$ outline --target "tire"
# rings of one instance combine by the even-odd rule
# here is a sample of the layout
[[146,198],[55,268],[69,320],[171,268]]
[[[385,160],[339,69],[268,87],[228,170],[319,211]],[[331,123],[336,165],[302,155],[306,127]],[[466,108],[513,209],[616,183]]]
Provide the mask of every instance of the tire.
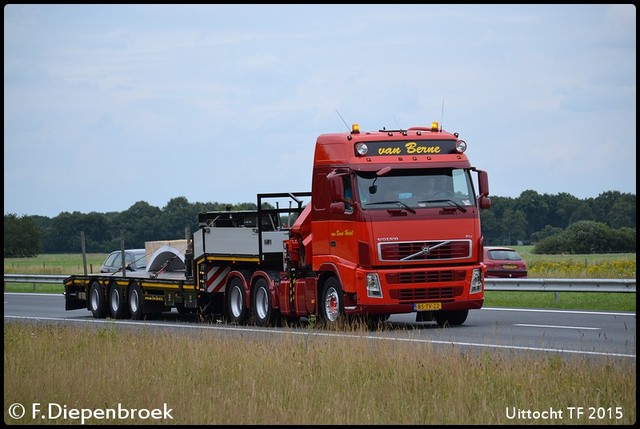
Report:
[[125,294],[124,289],[120,288],[115,282],[110,285],[109,293],[108,304],[111,316],[115,319],[124,319],[130,316],[129,308],[124,298]]
[[234,277],[227,282],[225,295],[226,297],[226,318],[229,323],[240,325],[244,324],[248,316],[248,312],[246,304],[246,298],[243,283],[239,278]]
[[457,326],[461,325],[465,322],[468,315],[469,310],[444,311],[440,311],[436,312],[434,318],[438,326],[442,327],[449,326]]
[[251,319],[254,324],[258,326],[270,326],[279,322],[279,310],[273,308],[272,297],[270,293],[268,284],[266,280],[261,278],[256,281],[251,298]]
[[89,290],[89,308],[92,313],[94,318],[103,318],[107,317],[108,313],[108,308],[106,303],[104,289],[97,280],[91,283]]
[[141,320],[144,315],[144,295],[142,289],[137,282],[133,282],[129,287],[128,300],[128,305],[130,314],[132,319],[137,320]]
[[323,286],[321,297],[319,304],[319,317],[327,326],[334,325],[344,317],[344,307],[343,292],[340,283],[336,277],[331,277],[326,280]]

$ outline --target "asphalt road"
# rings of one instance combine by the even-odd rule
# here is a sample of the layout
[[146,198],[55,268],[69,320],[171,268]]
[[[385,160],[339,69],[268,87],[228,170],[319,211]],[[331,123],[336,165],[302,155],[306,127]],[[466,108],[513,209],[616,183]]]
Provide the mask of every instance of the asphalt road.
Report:
[[195,316],[181,315],[175,312],[162,314],[153,320],[138,321],[128,320],[94,319],[88,310],[64,311],[64,297],[59,294],[4,293],[4,322],[42,323],[99,326],[109,325],[125,328],[136,328],[205,330],[215,335],[292,335],[345,336],[364,335],[374,340],[391,340],[422,344],[427,343],[437,347],[457,346],[464,350],[485,351],[500,351],[529,354],[552,353],[570,356],[605,357],[627,359],[636,359],[636,314],[632,312],[609,312],[501,308],[486,308],[470,311],[467,321],[461,326],[441,328],[430,322],[415,322],[415,313],[392,315],[383,330],[364,332],[339,332],[317,329],[310,330],[303,325],[299,327],[265,328],[199,322]]

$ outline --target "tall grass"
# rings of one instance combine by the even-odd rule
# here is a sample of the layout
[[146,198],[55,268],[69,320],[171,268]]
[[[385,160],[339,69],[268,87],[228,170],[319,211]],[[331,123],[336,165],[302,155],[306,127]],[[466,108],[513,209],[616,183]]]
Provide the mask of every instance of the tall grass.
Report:
[[[79,420],[43,418],[30,414],[13,421],[6,411],[12,403],[20,403],[29,410],[32,405],[54,403],[69,409],[142,408],[171,408],[173,419],[157,421],[139,418],[122,421],[91,419],[87,424],[140,423],[201,424],[270,424],[289,425],[312,424],[344,425],[505,424],[633,424],[636,419],[636,359],[584,358],[554,354],[491,351],[487,352],[470,351],[454,346],[388,342],[355,335],[350,338],[313,335],[276,337],[241,337],[227,338],[199,332],[150,331],[146,329],[86,328],[4,322],[4,390],[5,422],[19,424],[77,424]],[[591,421],[586,415],[569,419],[567,407],[620,407],[622,418],[608,417]],[[546,411],[551,409],[564,411],[562,418],[510,420],[507,411],[517,410]]]
[[[31,258],[4,258],[4,274],[45,274],[56,275],[79,274],[84,274],[84,268],[82,254],[42,254]],[[98,273],[101,265],[109,254],[95,253],[90,254],[86,254],[87,273]]]

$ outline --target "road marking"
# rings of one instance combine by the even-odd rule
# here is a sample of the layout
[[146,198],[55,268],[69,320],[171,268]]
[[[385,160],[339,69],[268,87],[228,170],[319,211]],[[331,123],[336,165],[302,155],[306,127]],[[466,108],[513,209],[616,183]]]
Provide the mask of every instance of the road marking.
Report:
[[525,324],[514,324],[514,326],[530,327],[543,328],[550,328],[567,329],[588,330],[599,330],[602,328],[586,327],[575,327],[569,326],[549,325],[545,325]]
[[298,335],[305,336],[350,338],[355,337],[381,341],[389,341],[425,344],[435,344],[509,350],[539,351],[546,352],[582,355],[636,358],[636,354],[617,353],[537,347],[479,343],[409,338],[399,338],[383,336],[353,334],[349,333],[334,333],[314,332],[295,330],[277,330],[273,329],[231,326],[223,324],[217,325],[202,325],[162,323],[156,323],[148,324],[143,321],[126,321],[122,320],[116,321],[109,319],[93,319],[89,318],[77,319],[71,319],[55,317],[35,317],[9,316],[5,315],[4,319],[47,321],[74,322],[87,324],[126,325],[131,325],[151,327],[158,327],[195,330],[236,331],[256,333],[267,333],[279,335]]
[[636,317],[636,312],[608,312],[604,311],[582,310],[570,310],[560,309],[556,310],[550,309],[522,308],[504,307],[483,307],[480,311],[506,311],[529,312],[557,313],[566,314],[592,314],[603,315],[626,316]]

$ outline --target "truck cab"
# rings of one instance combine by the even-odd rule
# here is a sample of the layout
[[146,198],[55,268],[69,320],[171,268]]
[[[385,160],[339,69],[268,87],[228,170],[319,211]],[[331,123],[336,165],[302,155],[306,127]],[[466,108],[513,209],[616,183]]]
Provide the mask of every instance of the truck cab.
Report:
[[[333,317],[331,313],[379,315],[416,312],[419,320],[432,319],[453,325],[464,322],[469,309],[481,309],[484,300],[482,253],[483,240],[480,225],[480,209],[490,207],[487,174],[473,167],[464,153],[467,145],[457,134],[443,131],[434,122],[431,127],[416,127],[403,130],[383,130],[361,133],[356,123],[350,133],[320,135],[317,139],[314,160],[311,207],[307,217],[299,222],[307,222],[310,238],[299,236],[306,258],[302,263],[311,271],[318,273],[320,291],[325,289],[322,284],[331,278],[330,283],[338,286],[334,294],[338,305],[324,312],[327,318]],[[320,308],[331,298],[321,293],[319,300]],[[478,175],[479,193],[475,190],[474,175]],[[302,230],[302,224],[294,226],[293,231]]]

